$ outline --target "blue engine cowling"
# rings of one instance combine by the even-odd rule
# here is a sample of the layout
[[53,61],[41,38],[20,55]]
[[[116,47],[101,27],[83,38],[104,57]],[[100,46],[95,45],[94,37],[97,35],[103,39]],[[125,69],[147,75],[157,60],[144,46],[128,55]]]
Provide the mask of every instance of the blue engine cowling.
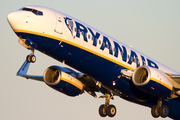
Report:
[[173,86],[171,82],[168,78],[168,76],[164,74],[164,73],[159,70],[158,69],[146,66],[141,66],[137,68],[134,72],[132,78],[133,82],[136,86],[137,87],[141,90],[153,95],[161,97],[168,97],[171,93],[173,89]]
[[52,66],[48,68],[47,68],[44,73],[43,78],[46,84],[52,88],[69,96],[76,96],[82,93],[83,93],[83,85],[79,80],[74,77],[76,76],[72,73],[73,72],[68,70],[68,69],[57,66]]

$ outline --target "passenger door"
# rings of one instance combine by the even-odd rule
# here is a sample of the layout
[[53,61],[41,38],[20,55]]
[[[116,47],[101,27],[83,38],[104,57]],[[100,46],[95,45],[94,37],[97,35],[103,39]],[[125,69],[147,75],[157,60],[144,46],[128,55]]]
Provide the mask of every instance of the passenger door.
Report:
[[63,34],[63,33],[64,19],[62,15],[59,13],[55,11],[54,10],[56,18],[56,23],[55,32],[60,33],[58,34]]

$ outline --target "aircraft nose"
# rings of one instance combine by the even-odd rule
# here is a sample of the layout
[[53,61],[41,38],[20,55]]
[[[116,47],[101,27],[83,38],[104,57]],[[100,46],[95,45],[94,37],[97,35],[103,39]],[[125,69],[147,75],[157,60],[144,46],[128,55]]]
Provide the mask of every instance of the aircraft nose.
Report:
[[13,20],[15,17],[15,16],[14,12],[12,12],[7,15],[7,19],[12,28],[13,28]]
[[7,19],[12,28],[12,29],[16,29],[17,26],[19,22],[17,21],[19,21],[18,18],[18,12],[16,11],[14,12],[12,12],[7,15]]

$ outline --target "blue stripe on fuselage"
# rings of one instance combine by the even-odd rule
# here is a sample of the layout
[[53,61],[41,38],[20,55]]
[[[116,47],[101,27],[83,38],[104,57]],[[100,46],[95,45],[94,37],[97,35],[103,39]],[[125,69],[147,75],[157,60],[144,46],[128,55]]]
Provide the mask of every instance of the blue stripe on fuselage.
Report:
[[[65,63],[74,68],[93,77],[94,78],[98,81],[100,81],[104,84],[112,83],[112,81],[118,79],[118,76],[122,74],[120,73],[121,69],[128,69],[111,61],[106,59],[87,51],[80,48],[58,40],[47,37],[34,34],[27,33],[23,32],[16,32],[17,35],[22,37],[23,38],[28,38],[32,40],[38,45],[38,50],[52,57],[57,60],[63,62],[61,61],[66,60]],[[134,57],[135,56],[134,52],[132,52],[132,57],[134,53]],[[61,44],[61,45],[58,44],[62,43]]]
[[[122,94],[124,99],[129,100],[142,105],[151,107],[152,105],[156,104],[158,97],[157,98],[155,97],[149,101],[140,101],[136,99],[139,98],[149,98],[149,96],[147,93],[143,92],[136,87],[134,85],[131,80],[124,78],[126,77],[121,77],[117,82],[116,86],[112,86],[112,81],[118,79],[117,76],[121,75],[120,73],[121,69],[125,69],[125,67],[123,67],[103,58],[84,50],[80,48],[74,46],[67,43],[62,42],[58,47],[57,46],[60,42],[58,40],[34,34],[20,32],[16,32],[17,35],[22,37],[23,38],[28,38],[32,40],[38,45],[38,50],[52,57],[57,60],[63,62],[61,61],[66,60],[65,63],[78,70],[91,76],[97,80],[114,89],[118,89]],[[176,104],[176,103],[180,101],[179,99],[176,100],[176,99],[171,102],[172,105],[169,106],[169,108],[178,111],[180,111],[179,107],[172,106]],[[169,100],[164,102],[168,104],[172,100],[170,100]],[[173,115],[170,111],[170,115],[173,119],[174,113]],[[56,48],[55,50],[52,49]]]
[[[127,69],[110,61],[91,53],[82,49],[66,43],[62,41],[60,46],[57,46],[58,45],[60,41],[45,37],[33,34],[25,33],[19,33],[21,32],[17,33],[17,34],[25,38],[28,38],[34,41],[38,46],[38,50],[55,59],[61,62],[62,62],[64,59],[66,64],[94,78],[98,81],[100,81],[105,85],[111,88],[112,89],[117,89],[123,93],[124,95],[128,95],[128,98],[135,99],[135,98],[140,96],[140,97],[147,96],[147,93],[145,93],[136,88],[132,82],[132,81],[124,77],[118,78],[121,74],[121,72],[120,74],[121,69]],[[117,81],[115,86],[113,86],[112,81]],[[57,49],[53,50],[56,46],[57,47]],[[141,95],[136,94],[141,93]],[[132,93],[131,89],[132,90],[134,91]]]

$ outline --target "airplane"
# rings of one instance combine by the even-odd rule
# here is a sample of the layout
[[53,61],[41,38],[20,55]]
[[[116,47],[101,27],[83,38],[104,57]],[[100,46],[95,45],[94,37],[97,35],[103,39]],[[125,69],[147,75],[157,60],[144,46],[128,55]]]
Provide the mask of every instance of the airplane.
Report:
[[[105,103],[99,107],[99,114],[102,118],[107,116],[112,117],[116,115],[117,110],[114,105],[110,104],[110,100],[113,100],[115,96],[119,97],[130,102],[151,108],[152,117],[156,118],[160,117],[164,118],[169,117],[176,120],[180,119],[180,73],[175,71],[168,67],[143,54],[113,38],[78,20],[70,16],[53,9],[41,6],[31,6],[25,6],[8,14],[7,19],[12,29],[18,37],[18,42],[27,49],[31,51],[17,73],[17,76],[44,82],[50,87],[68,96],[74,97],[82,94],[86,92],[97,99],[96,92],[103,93],[99,98],[105,98]],[[56,66],[56,65],[51,66],[46,69],[43,75],[27,75],[30,64],[36,62],[35,49],[62,63],[71,67]]]

